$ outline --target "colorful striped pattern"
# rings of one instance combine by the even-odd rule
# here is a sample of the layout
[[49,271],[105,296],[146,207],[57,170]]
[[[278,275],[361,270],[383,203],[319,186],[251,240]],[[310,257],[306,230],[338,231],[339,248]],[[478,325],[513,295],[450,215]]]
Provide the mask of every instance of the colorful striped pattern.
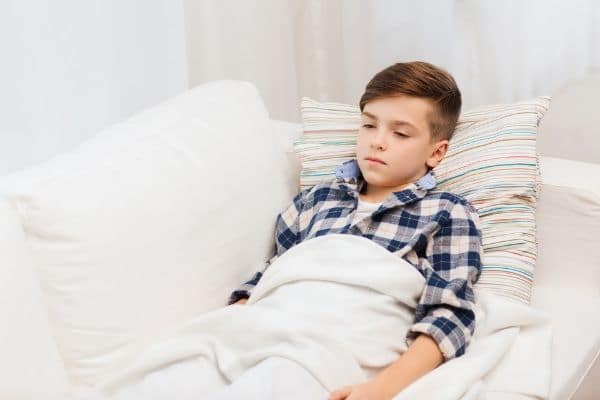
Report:
[[[482,226],[484,249],[483,270],[476,286],[526,304],[530,302],[537,248],[535,220],[535,211],[541,183],[536,142],[539,122],[549,107],[551,97],[541,96],[530,100],[516,103],[481,106],[463,113],[451,141],[445,158],[434,170],[439,189],[449,191],[465,197],[477,209]],[[301,104],[304,133],[294,143],[294,149],[301,162],[300,189],[305,189],[322,181],[335,178],[334,169],[343,162],[355,157],[356,138],[360,121],[360,111],[358,106],[335,103],[323,103],[304,97]]]

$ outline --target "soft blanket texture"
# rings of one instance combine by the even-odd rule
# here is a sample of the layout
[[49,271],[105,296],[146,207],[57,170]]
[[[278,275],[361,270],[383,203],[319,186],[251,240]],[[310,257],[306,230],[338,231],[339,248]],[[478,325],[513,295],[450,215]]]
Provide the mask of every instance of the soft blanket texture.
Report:
[[[130,385],[139,383],[146,374],[158,371],[176,363],[200,357],[211,362],[226,382],[232,382],[244,372],[269,356],[278,356],[293,360],[305,368],[328,392],[347,385],[365,382],[406,352],[405,335],[413,322],[414,310],[423,289],[424,278],[413,266],[367,238],[353,235],[333,234],[312,238],[293,247],[277,259],[266,271],[246,305],[233,305],[202,314],[175,327],[127,363],[128,369],[116,371],[96,388],[108,397]],[[464,355],[449,361],[414,382],[396,396],[394,400],[419,399],[456,400],[501,398],[509,392],[546,398],[549,393],[551,328],[548,317],[531,307],[479,289],[474,285],[478,308],[475,333]],[[173,398],[177,398],[177,387],[173,387]],[[189,380],[203,379],[190,374]]]

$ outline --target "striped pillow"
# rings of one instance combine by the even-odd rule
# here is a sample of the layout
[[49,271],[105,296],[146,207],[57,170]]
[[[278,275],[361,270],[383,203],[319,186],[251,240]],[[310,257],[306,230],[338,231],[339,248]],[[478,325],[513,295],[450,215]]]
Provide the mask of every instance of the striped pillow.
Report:
[[[438,185],[437,189],[455,193],[469,200],[478,211],[482,227],[484,251],[482,272],[476,286],[526,304],[530,303],[537,246],[536,240],[535,211],[541,182],[536,147],[536,140],[539,122],[549,107],[550,96],[541,96],[530,100],[511,104],[480,106],[462,114],[444,159],[434,170]],[[294,149],[301,163],[300,190],[335,178],[334,171],[339,164],[355,157],[356,139],[360,122],[360,111],[358,106],[344,104],[319,102],[303,96],[301,107],[304,133],[294,141]]]

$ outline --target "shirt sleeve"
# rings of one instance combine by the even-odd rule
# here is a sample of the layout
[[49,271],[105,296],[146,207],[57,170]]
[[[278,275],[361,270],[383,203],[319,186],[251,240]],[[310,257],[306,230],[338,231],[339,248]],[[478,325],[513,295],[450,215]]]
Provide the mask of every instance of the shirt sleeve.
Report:
[[231,293],[228,301],[228,305],[232,304],[243,298],[249,298],[254,288],[260,280],[266,270],[277,258],[294,245],[299,242],[299,217],[303,209],[304,198],[310,189],[309,187],[296,195],[288,206],[277,216],[275,234],[276,254],[269,259],[261,271],[256,271],[250,279],[239,286]]
[[422,333],[426,334],[436,341],[446,361],[464,354],[475,328],[475,298],[473,288],[480,276],[483,245],[479,219],[476,209],[469,203],[456,203],[449,212],[449,216],[441,222],[439,230],[434,234],[431,253],[425,258],[419,259],[424,263],[425,279],[425,287],[415,311],[415,322],[407,332],[406,341],[407,347]]

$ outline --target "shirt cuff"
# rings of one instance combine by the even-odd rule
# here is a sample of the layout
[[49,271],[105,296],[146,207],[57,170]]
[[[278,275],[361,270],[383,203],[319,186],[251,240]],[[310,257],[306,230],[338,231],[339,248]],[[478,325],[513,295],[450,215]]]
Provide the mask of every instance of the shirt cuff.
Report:
[[445,362],[464,354],[466,347],[466,340],[465,335],[461,328],[451,320],[445,317],[426,317],[412,326],[407,333],[405,344],[409,347],[419,335],[420,332],[428,335],[437,343]]
[[251,293],[247,290],[235,290],[230,296],[228,301],[228,305],[230,305],[244,298],[249,298]]

